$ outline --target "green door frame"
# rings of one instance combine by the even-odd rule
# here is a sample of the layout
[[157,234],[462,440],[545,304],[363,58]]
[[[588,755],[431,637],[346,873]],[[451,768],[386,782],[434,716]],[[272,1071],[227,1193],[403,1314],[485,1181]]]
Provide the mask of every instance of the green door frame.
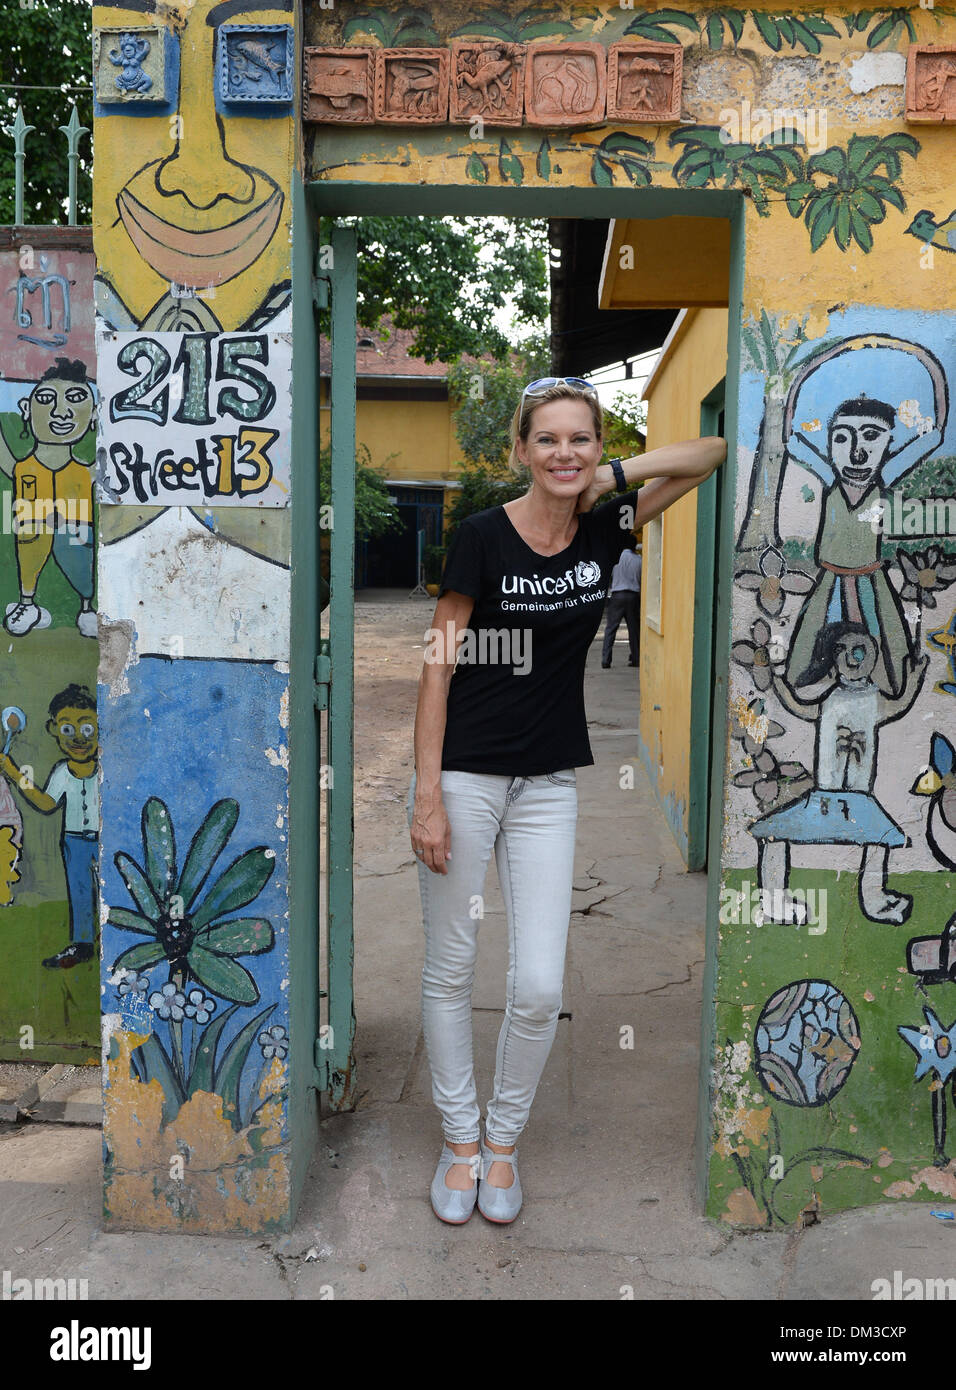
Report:
[[[717,910],[719,906],[722,814],[727,745],[727,674],[731,641],[730,606],[734,542],[733,501],[736,491],[737,406],[739,394],[740,330],[744,267],[745,201],[740,193],[718,189],[546,188],[406,184],[328,180],[301,185],[300,215],[306,224],[295,233],[310,244],[320,217],[453,215],[457,216],[504,215],[545,219],[551,217],[580,217],[586,206],[588,218],[658,218],[680,216],[725,218],[731,222],[731,242],[725,420],[729,448],[722,481],[717,528],[717,592],[715,610],[715,656],[709,826],[707,936],[703,986],[702,1039],[698,1104],[697,1169],[700,1199],[703,1206],[710,1148],[711,1073],[714,1036],[714,991],[717,969]],[[315,517],[302,514],[309,495],[298,491],[293,512],[293,574],[300,560],[308,573],[310,560],[302,551],[316,548]],[[308,794],[301,781],[313,777],[309,766],[293,757],[291,779],[299,789],[299,801]],[[294,380],[316,380],[316,352],[297,370]],[[308,874],[308,867],[300,858],[297,873]],[[293,902],[297,869],[293,860]],[[300,264],[294,243],[294,263]]]
[[[717,526],[723,480],[721,468],[697,492],[691,707],[690,727],[687,867],[690,872],[703,870],[707,863],[707,837],[713,731],[711,726],[714,689],[714,643],[716,580]],[[700,432],[701,437],[717,434],[719,413],[724,407],[726,378],[722,378],[701,401]]]

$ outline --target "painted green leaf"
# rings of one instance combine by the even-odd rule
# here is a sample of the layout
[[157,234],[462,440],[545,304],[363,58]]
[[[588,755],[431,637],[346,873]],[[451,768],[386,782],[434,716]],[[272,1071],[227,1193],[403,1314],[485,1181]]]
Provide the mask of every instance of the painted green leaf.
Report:
[[274,930],[270,921],[263,918],[240,918],[205,928],[196,936],[196,943],[211,951],[232,956],[262,953],[271,949],[275,938]]
[[347,43],[355,33],[367,33],[376,37],[383,46],[387,46],[387,39],[381,19],[377,16],[366,13],[350,18],[345,24],[343,30],[343,41]]
[[238,1008],[238,1004],[231,1004],[219,1017],[209,1023],[203,1031],[196,1050],[196,1058],[188,1083],[188,1093],[190,1097],[200,1090],[210,1092],[214,1092],[215,1055],[220,1036],[226,1023]]
[[599,187],[613,187],[614,180],[613,169],[610,163],[599,154],[595,152],[592,158],[591,169],[592,182]]
[[653,153],[653,144],[641,137],[623,132],[618,132],[607,137],[601,143],[600,149],[608,154],[634,157],[649,158]]
[[836,195],[829,195],[829,200],[821,201],[814,213],[811,213],[807,224],[810,229],[810,237],[811,251],[816,253],[832,230],[837,213],[837,202]]
[[751,16],[757,29],[766,43],[775,51],[779,51],[782,45],[781,37],[776,24],[769,16],[758,10],[751,10]]
[[838,201],[838,208],[834,226],[835,239],[842,250],[846,250],[849,244],[850,234],[850,206],[849,201],[845,194],[840,194]]
[[[827,19],[819,15],[805,15],[802,20],[802,23],[815,34],[839,37],[839,32]],[[848,33],[853,31],[848,30]]]
[[743,325],[740,330],[741,338],[746,348],[751,364],[756,370],[763,372],[766,368],[760,354],[756,338],[750,328]]
[[153,965],[165,959],[165,951],[162,945],[154,941],[138,944],[124,951],[114,962],[113,969],[140,969],[144,967]]
[[853,196],[853,205],[867,223],[877,223],[883,221],[885,217],[885,210],[880,200],[871,193],[865,189],[857,189]]
[[142,815],[142,829],[146,874],[157,897],[163,901],[176,883],[176,856],[174,831],[168,809],[163,801],[151,796],[144,805]]
[[115,855],[114,862],[130,893],[143,915],[151,920],[158,922],[161,915],[160,905],[142,870],[131,857],[122,852]]
[[873,245],[873,238],[871,230],[866,220],[854,207],[850,214],[850,226],[853,237],[864,252],[869,252]]
[[846,156],[844,151],[838,147],[833,147],[819,154],[811,156],[807,164],[807,170],[810,174],[820,172],[836,177],[843,172],[846,166]]
[[539,178],[549,182],[551,175],[550,142],[545,135],[539,148],[536,160],[536,172]]
[[735,42],[739,42],[742,35],[745,20],[745,16],[744,12],[738,9],[727,9],[724,13],[732,33]]
[[795,33],[792,21],[790,17],[784,15],[776,16],[775,24],[783,40],[791,47],[795,47]]
[[527,40],[544,37],[563,36],[573,32],[573,28],[570,24],[542,21],[521,27],[521,40]]
[[792,216],[799,217],[803,210],[803,200],[815,191],[815,185],[807,181],[793,183],[789,186],[786,193],[786,203],[788,210]]
[[489,174],[487,166],[484,160],[477,152],[473,150],[466,163],[466,176],[473,181],[481,183],[487,183]]
[[892,14],[876,25],[871,31],[867,38],[867,47],[871,49],[876,47],[887,39],[896,28],[898,22]]
[[712,179],[712,172],[709,166],[692,170],[687,174],[681,176],[680,181],[682,185],[689,188],[705,186]]
[[721,49],[723,42],[723,25],[720,17],[716,13],[710,15],[707,19],[706,28],[707,38],[709,47],[713,50]]
[[876,196],[889,203],[900,211],[905,211],[905,203],[901,192],[887,180],[878,175],[871,175],[867,182],[868,189]]
[[822,50],[820,41],[808,26],[800,21],[795,17],[791,16],[790,21],[793,29],[794,39],[805,47],[809,53],[817,54]]
[[273,873],[276,861],[274,852],[263,845],[247,851],[229,866],[210,890],[198,909],[192,915],[193,928],[197,931],[215,919],[245,906],[256,898]]
[[154,1080],[159,1080],[163,1093],[162,1119],[165,1125],[175,1118],[185,1099],[182,1085],[174,1067],[157,1036],[153,1034],[135,1050],[139,1055],[139,1061],[145,1075],[147,1084]]
[[471,21],[453,31],[453,37],[465,37],[478,36],[506,41],[510,41],[515,37],[509,22],[507,27],[487,21]]
[[223,1110],[231,1119],[235,1129],[241,1128],[238,1093],[241,1075],[251,1046],[256,1035],[277,1005],[272,1004],[251,1020],[233,1039],[216,1071],[215,1090],[223,1098]]
[[107,920],[110,924],[148,936],[156,936],[156,924],[139,914],[123,909],[111,908]]
[[213,805],[193,838],[176,891],[184,899],[184,911],[188,910],[233,831],[240,815],[238,802],[231,798],[225,798]]
[[649,13],[646,17],[650,21],[660,24],[668,24],[686,28],[695,34],[699,33],[698,23],[694,15],[674,9],[663,9]]
[[717,126],[693,126],[679,129],[674,131],[669,138],[669,145],[676,146],[682,144],[692,144],[711,149],[723,149],[725,145],[722,135],[722,128]]
[[190,971],[201,984],[224,999],[243,1004],[252,1004],[260,1000],[258,986],[250,973],[230,957],[206,950],[199,944],[194,942],[187,956],[187,961]]
[[506,138],[502,136],[500,140],[498,160],[499,173],[503,180],[519,185],[523,183],[524,173],[522,163],[514,154]]

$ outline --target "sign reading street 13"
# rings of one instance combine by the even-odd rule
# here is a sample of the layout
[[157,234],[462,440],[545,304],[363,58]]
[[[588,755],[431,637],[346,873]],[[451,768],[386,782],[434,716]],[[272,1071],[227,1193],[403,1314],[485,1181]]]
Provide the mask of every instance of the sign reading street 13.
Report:
[[129,504],[286,506],[290,499],[291,341],[289,335],[265,332],[217,333],[154,333],[101,331],[98,337],[97,384],[100,395],[98,466],[98,488],[103,501]]

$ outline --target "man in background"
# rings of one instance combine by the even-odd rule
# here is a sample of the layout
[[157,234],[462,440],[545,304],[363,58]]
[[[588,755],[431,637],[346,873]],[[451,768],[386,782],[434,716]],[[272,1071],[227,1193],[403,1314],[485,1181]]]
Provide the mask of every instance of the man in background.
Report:
[[613,649],[617,630],[622,620],[626,622],[629,640],[630,654],[628,665],[636,668],[639,664],[640,615],[640,594],[642,559],[636,548],[637,542],[633,534],[628,534],[619,561],[613,570],[605,618],[605,630],[602,655],[602,668],[606,669],[611,666]]

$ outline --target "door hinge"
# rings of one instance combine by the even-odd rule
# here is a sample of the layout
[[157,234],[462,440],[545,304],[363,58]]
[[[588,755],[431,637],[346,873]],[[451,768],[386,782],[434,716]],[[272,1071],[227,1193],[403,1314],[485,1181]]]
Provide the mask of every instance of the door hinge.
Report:
[[315,659],[314,690],[314,701],[316,709],[327,709],[329,702],[329,691],[331,683],[331,663],[329,647],[329,639],[321,639],[319,652]]

